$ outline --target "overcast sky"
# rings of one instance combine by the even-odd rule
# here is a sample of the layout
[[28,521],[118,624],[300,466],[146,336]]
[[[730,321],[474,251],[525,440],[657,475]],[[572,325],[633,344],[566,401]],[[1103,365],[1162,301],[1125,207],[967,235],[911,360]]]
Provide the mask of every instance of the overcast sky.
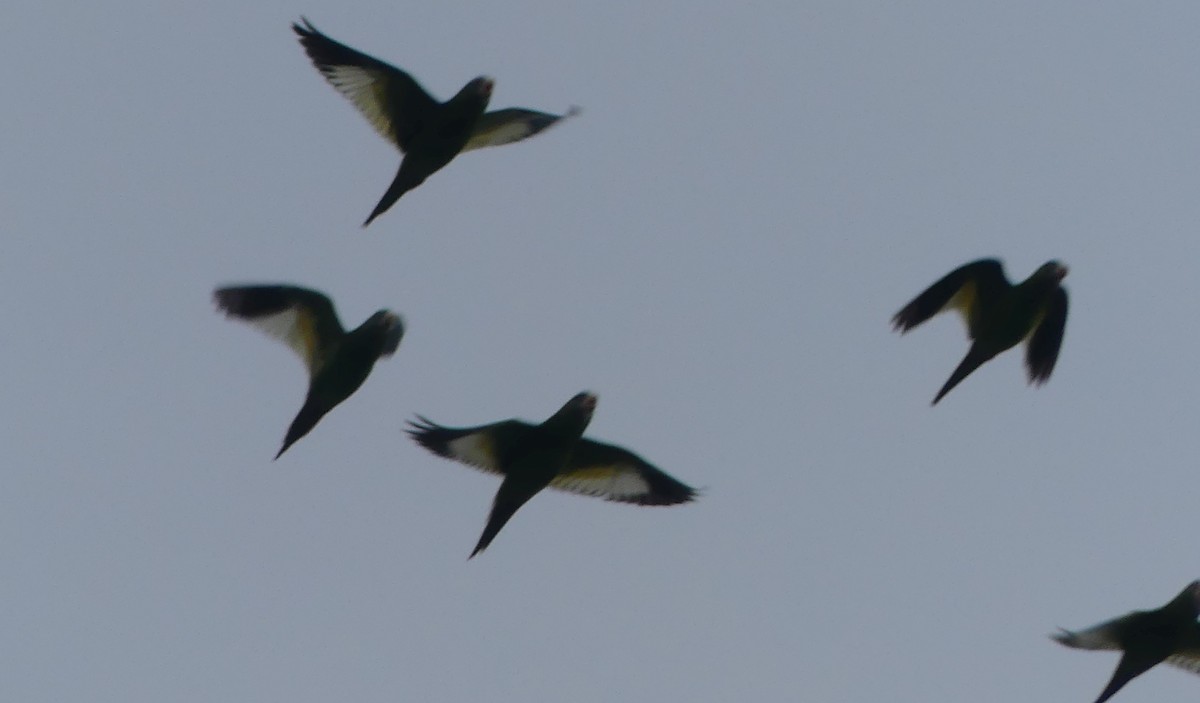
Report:
[[[6,94],[0,114],[0,292],[5,302],[0,437],[8,454],[0,479],[0,699],[11,701],[880,701],[1092,701],[1118,656],[1065,649],[1045,635],[1166,602],[1200,573],[1197,542],[1196,267],[1200,252],[1200,4],[1175,3],[555,2],[54,2],[10,0],[0,12]],[[499,481],[425,452],[401,432],[415,412],[449,426],[546,417],[581,389],[600,396],[588,436],[624,445],[705,494],[695,504],[644,509],[550,491],[533,498],[482,555],[468,562]],[[330,36],[409,71],[442,100],[480,73],[497,79],[492,104],[584,114],[521,144],[463,154],[364,230],[358,227],[393,178],[400,157],[312,67],[288,26],[302,14]],[[928,403],[968,348],[962,323],[944,315],[902,337],[890,331],[889,316],[952,267],[996,255],[1016,281],[1053,257],[1069,266],[1070,314],[1059,364],[1046,387],[1028,388],[1018,350],[977,370],[933,409]],[[277,462],[270,461],[305,394],[305,367],[282,345],[214,311],[212,288],[236,282],[291,282],[328,292],[347,327],[386,307],[404,315],[408,330],[397,354]],[[1121,703],[1195,701],[1200,679],[1164,665],[1119,692]]]

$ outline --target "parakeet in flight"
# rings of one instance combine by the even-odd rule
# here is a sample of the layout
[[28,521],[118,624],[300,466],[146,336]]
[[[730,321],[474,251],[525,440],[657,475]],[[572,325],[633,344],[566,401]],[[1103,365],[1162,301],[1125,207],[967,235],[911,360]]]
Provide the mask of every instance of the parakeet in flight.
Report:
[[399,170],[392,183],[364,223],[364,227],[389,208],[405,193],[423,183],[426,178],[446,165],[459,153],[482,147],[501,145],[525,139],[578,112],[573,106],[564,116],[520,108],[510,108],[485,112],[493,89],[493,79],[482,75],[470,81],[450,100],[441,103],[427,93],[413,77],[404,71],[355,50],[324,35],[305,19],[291,26],[314,65],[334,87],[355,105],[377,131],[404,154]]
[[1165,606],[1153,611],[1136,611],[1081,631],[1062,630],[1050,637],[1069,647],[1097,650],[1121,650],[1122,655],[1110,680],[1094,703],[1104,703],[1128,682],[1163,661],[1172,665],[1200,675],[1200,624],[1196,621],[1200,611],[1200,581],[1194,581]]
[[933,400],[933,405],[978,367],[995,356],[1026,340],[1026,365],[1030,383],[1041,384],[1048,379],[1055,365],[1062,342],[1068,309],[1068,296],[1061,283],[1067,272],[1066,267],[1054,260],[1042,265],[1026,280],[1014,286],[1008,280],[998,259],[983,259],[960,266],[932,285],[899,311],[892,319],[895,330],[904,333],[947,308],[957,309],[964,317],[972,344],[966,355]]
[[248,322],[269,335],[287,344],[305,362],[309,375],[309,389],[303,406],[289,428],[276,459],[295,442],[312,430],[323,416],[355,392],[364,383],[378,358],[391,356],[397,348],[405,331],[402,318],[388,310],[379,310],[358,327],[348,332],[343,329],[330,299],[321,293],[300,287],[281,285],[249,285],[217,288],[214,295],[217,306],[228,315]]
[[538,492],[547,487],[639,505],[672,505],[692,501],[696,495],[695,490],[666,474],[635,454],[620,447],[582,438],[597,403],[596,395],[584,392],[573,397],[552,416],[539,425],[513,419],[476,427],[458,428],[442,427],[418,415],[418,422],[410,422],[409,434],[420,444],[437,455],[456,460],[502,477],[487,524],[471,556],[483,551],[517,510]]

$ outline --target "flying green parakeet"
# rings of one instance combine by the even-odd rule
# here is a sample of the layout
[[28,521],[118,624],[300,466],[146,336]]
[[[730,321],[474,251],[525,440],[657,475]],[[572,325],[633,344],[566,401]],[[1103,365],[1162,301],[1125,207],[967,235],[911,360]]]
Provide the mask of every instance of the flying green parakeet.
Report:
[[1068,296],[1061,283],[1067,272],[1067,268],[1055,260],[1043,264],[1026,280],[1014,286],[1008,280],[998,259],[983,259],[959,267],[932,285],[899,311],[892,319],[895,330],[904,333],[942,311],[951,308],[957,309],[964,317],[972,344],[964,358],[931,402],[935,404],[961,381],[986,361],[1026,340],[1026,365],[1030,383],[1041,384],[1048,379],[1055,365],[1062,342],[1068,309]]
[[694,500],[697,491],[666,474],[633,453],[616,446],[582,438],[597,403],[596,395],[584,392],[573,397],[552,416],[539,425],[513,419],[476,427],[452,428],[440,426],[419,415],[408,431],[413,439],[435,454],[467,464],[502,477],[486,526],[471,556],[483,551],[517,510],[538,492],[547,487],[639,505],[673,505]]
[[1194,581],[1166,605],[1156,610],[1133,612],[1080,631],[1062,630],[1050,637],[1069,647],[1096,650],[1119,650],[1123,653],[1110,680],[1094,703],[1103,703],[1131,680],[1163,661],[1172,665],[1200,675],[1200,624],[1196,621],[1200,611],[1200,581]]
[[287,344],[305,363],[311,380],[304,404],[290,426],[276,459],[295,442],[312,430],[323,416],[355,392],[364,383],[378,358],[391,356],[397,349],[404,332],[403,319],[388,310],[379,310],[358,327],[348,332],[343,329],[330,299],[321,293],[300,287],[281,285],[248,285],[217,288],[214,295],[217,306],[229,316],[244,320],[269,335]]
[[426,178],[446,165],[459,153],[482,147],[501,145],[525,139],[578,112],[573,106],[564,116],[520,108],[510,108],[485,112],[493,89],[493,80],[485,75],[471,80],[449,101],[439,102],[424,90],[410,74],[329,38],[317,30],[306,18],[291,25],[314,65],[334,87],[353,103],[377,131],[405,155],[392,183],[364,223],[364,227],[389,208],[405,193],[423,183]]

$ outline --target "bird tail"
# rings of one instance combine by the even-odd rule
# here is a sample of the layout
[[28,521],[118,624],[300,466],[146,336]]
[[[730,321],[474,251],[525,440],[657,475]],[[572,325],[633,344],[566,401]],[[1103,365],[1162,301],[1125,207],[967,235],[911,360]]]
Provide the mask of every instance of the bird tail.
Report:
[[408,191],[418,186],[425,181],[426,176],[418,173],[412,168],[406,169],[403,161],[396,176],[391,184],[362,226],[366,227],[378,216],[390,209],[398,199]]
[[980,351],[977,346],[972,346],[966,355],[934,398],[931,404],[936,405],[939,400],[982,364],[994,356]]
[[281,448],[275,457],[277,459],[293,444],[311,431],[327,411],[319,407],[311,399],[307,399],[305,404],[290,425]]
[[1140,675],[1162,661],[1166,657],[1160,656],[1132,655],[1127,650],[1120,660],[1110,680],[1094,703],[1104,703],[1132,679]]
[[530,486],[516,484],[507,478],[501,485],[494,500],[492,509],[483,532],[477,544],[468,559],[485,550],[503,527],[521,506],[540,490],[542,486]]

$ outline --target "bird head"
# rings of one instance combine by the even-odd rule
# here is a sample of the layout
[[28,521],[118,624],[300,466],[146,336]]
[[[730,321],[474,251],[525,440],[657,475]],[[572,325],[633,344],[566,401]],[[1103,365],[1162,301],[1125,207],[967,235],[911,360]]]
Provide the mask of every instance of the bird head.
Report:
[[575,395],[544,423],[544,426],[553,426],[568,430],[572,433],[581,434],[585,428],[589,424],[597,404],[597,396],[585,391]]
[[486,105],[491,98],[494,87],[494,79],[488,76],[478,76],[469,82],[460,93],[468,95],[477,100],[481,101]]
[[1057,281],[1061,281],[1066,277],[1068,270],[1066,266],[1055,260],[1051,260],[1042,265],[1037,272],[1038,276]]
[[571,403],[577,404],[590,416],[594,411],[597,405],[598,400],[597,396],[589,392],[581,392],[572,398]]
[[1191,582],[1183,591],[1190,603],[1193,614],[1193,618],[1200,614],[1200,580]]
[[404,333],[403,319],[398,315],[388,310],[379,310],[369,318],[368,323],[373,329],[377,329],[382,337],[381,356],[390,356],[396,352]]

